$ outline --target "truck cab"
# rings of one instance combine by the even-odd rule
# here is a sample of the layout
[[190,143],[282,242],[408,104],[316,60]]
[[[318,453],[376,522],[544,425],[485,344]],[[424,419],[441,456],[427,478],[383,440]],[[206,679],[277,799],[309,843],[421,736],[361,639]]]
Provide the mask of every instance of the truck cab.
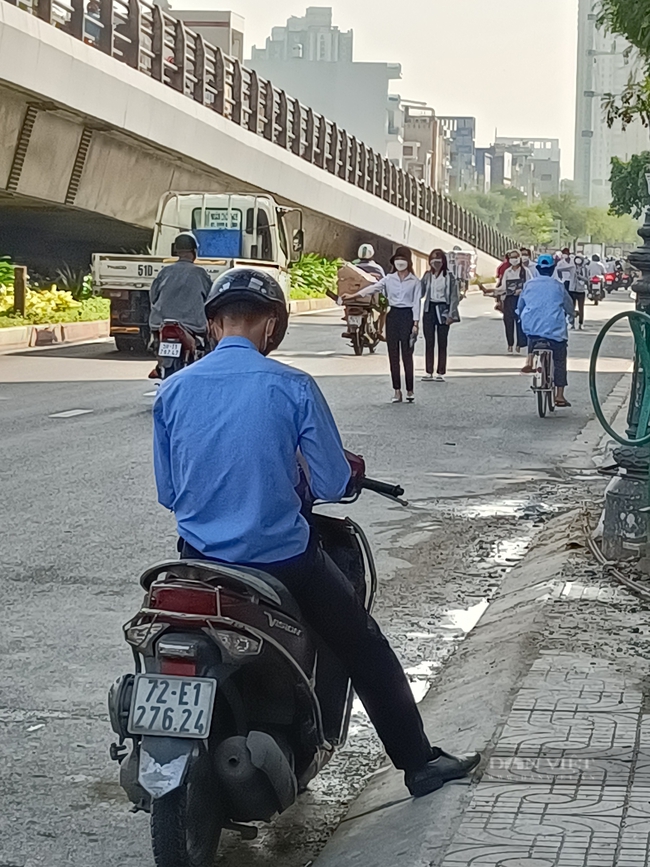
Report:
[[197,264],[204,267],[213,280],[230,267],[253,266],[270,272],[289,294],[289,265],[300,257],[304,244],[301,211],[279,206],[270,195],[249,193],[191,193],[170,191],[160,199],[154,230],[151,255],[119,255],[98,253],[93,255],[93,277],[96,290],[111,301],[111,332],[119,351],[143,350],[149,345],[149,289],[155,277],[164,266],[174,261],[170,254],[174,239],[182,231],[193,231],[198,243]]

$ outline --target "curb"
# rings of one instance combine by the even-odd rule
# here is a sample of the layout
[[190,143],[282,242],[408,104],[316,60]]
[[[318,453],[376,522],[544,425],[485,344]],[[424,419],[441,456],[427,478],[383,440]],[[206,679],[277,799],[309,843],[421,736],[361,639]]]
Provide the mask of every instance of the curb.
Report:
[[[420,707],[427,731],[435,744],[458,754],[469,753],[479,749],[483,755],[482,767],[496,743],[509,714],[520,683],[538,656],[549,607],[546,603],[557,596],[563,586],[559,576],[572,553],[568,546],[568,529],[577,510],[551,520],[522,561],[508,576],[479,623],[448,661]],[[314,863],[314,867],[394,867],[399,864],[422,867],[439,864],[454,837],[473,794],[478,777],[448,784],[428,797],[412,800],[404,786],[402,773],[385,765],[371,779]]]
[[0,351],[11,351],[33,347],[48,346],[101,339],[109,336],[110,330],[110,320],[98,320],[94,321],[22,326],[5,328],[0,328]]
[[312,299],[303,299],[290,301],[289,308],[290,315],[300,314],[313,311],[335,308],[337,304],[329,298],[314,298]]

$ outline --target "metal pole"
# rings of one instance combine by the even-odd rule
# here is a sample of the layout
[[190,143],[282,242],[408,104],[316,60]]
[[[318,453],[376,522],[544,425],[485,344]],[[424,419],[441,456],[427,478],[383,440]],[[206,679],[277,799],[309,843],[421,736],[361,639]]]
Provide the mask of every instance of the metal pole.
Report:
[[14,266],[14,312],[24,317],[26,310],[27,271],[26,266]]
[[[648,538],[648,518],[646,510],[650,501],[649,479],[650,451],[649,446],[620,445],[613,452],[616,474],[608,486],[605,497],[605,507],[603,537],[603,554],[611,560],[638,558],[646,553]],[[650,206],[646,210],[644,225],[637,231],[644,243],[629,255],[630,264],[642,273],[641,279],[634,284],[636,295],[636,309],[646,314],[650,313]],[[637,439],[647,432],[639,430],[639,418],[646,388],[646,373],[638,346],[635,346],[634,368],[627,420],[627,436],[631,439]],[[637,326],[636,340],[650,346],[650,329],[645,324]]]

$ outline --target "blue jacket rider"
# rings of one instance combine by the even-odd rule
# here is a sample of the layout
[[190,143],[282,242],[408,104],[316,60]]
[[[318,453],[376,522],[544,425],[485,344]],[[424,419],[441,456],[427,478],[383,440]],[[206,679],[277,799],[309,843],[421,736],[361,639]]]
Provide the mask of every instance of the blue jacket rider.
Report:
[[323,550],[300,511],[302,502],[296,492],[298,452],[308,467],[314,497],[335,501],[344,495],[351,474],[331,411],[311,376],[266,357],[282,341],[289,320],[283,290],[268,273],[240,267],[224,273],[214,284],[205,307],[211,335],[218,343],[216,350],[162,383],[154,407],[154,462],[159,501],[176,515],[182,557],[256,566],[282,581],[295,598],[308,625],[324,639],[348,670],[354,685],[393,763],[405,772],[405,782],[413,796],[422,796],[441,787],[448,780],[462,778],[479,762],[478,754],[461,760],[429,744],[412,691],[396,655],[349,582]]

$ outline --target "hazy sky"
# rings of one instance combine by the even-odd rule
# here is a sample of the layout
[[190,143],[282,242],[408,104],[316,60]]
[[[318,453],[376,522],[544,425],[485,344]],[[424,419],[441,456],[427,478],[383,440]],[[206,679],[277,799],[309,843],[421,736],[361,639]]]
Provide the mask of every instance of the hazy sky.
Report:
[[440,114],[476,116],[479,147],[493,142],[495,127],[500,135],[561,138],[564,177],[573,177],[573,150],[578,0],[395,0],[319,0],[273,0],[170,0],[175,8],[226,8],[245,17],[246,56],[250,56],[250,45],[263,46],[272,26],[283,25],[290,15],[303,16],[307,5],[332,5],[334,24],[343,30],[354,29],[355,60],[401,63],[403,78],[391,86],[406,99],[427,101]]

